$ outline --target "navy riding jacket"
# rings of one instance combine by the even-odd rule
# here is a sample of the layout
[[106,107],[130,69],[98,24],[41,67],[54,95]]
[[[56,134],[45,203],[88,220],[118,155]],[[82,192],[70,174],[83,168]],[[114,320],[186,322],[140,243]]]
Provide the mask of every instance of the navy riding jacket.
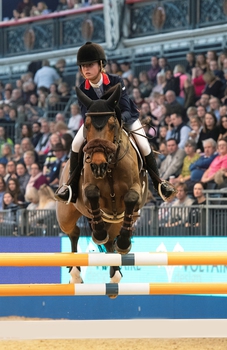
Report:
[[[116,75],[112,75],[104,73],[103,74],[103,94],[108,91],[108,89],[114,86],[119,83],[121,83],[122,89],[121,97],[119,103],[119,107],[121,111],[123,121],[128,124],[132,124],[133,122],[139,118],[139,111],[138,111],[136,106],[132,100],[129,97],[126,92],[126,89],[123,82],[122,78]],[[95,91],[90,84],[89,80],[85,80],[80,86],[80,89],[89,97],[93,100],[95,100],[99,99]],[[79,105],[81,109],[81,113],[84,120],[85,120],[85,113],[87,113],[87,108],[78,100]]]

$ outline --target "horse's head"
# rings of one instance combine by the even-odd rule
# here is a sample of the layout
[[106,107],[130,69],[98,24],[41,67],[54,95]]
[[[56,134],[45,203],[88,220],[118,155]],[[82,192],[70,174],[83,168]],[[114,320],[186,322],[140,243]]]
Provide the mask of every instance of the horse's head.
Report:
[[83,150],[86,154],[86,161],[90,163],[92,172],[95,178],[104,178],[110,164],[115,156],[119,139],[119,132],[121,125],[119,114],[117,107],[121,94],[121,85],[117,84],[114,88],[100,99],[98,100],[92,100],[79,89],[76,88],[77,96],[87,109],[86,117],[84,125],[85,126],[87,143]]

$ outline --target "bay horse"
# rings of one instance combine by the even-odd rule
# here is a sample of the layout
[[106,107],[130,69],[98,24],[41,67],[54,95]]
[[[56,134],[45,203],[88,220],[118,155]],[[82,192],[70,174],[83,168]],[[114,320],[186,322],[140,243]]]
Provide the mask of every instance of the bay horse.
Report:
[[[86,143],[83,148],[84,158],[79,184],[79,194],[76,203],[65,204],[57,201],[57,217],[59,225],[64,233],[70,237],[72,252],[77,252],[77,247],[80,231],[76,221],[83,215],[90,220],[93,241],[99,245],[104,245],[107,252],[118,252],[125,255],[131,250],[131,239],[134,222],[137,218],[138,210],[145,204],[147,193],[147,174],[140,163],[137,151],[130,141],[130,137],[123,128],[119,111],[118,104],[121,94],[121,85],[117,84],[112,91],[107,93],[107,97],[97,100],[91,100],[77,87],[77,95],[80,100],[87,108],[86,117],[84,123]],[[119,266],[110,267],[110,282],[118,283],[122,276]],[[70,272],[71,276],[70,283],[83,283],[80,274],[80,267],[72,267]],[[69,175],[69,162],[67,162],[60,180],[60,185],[67,182]]]

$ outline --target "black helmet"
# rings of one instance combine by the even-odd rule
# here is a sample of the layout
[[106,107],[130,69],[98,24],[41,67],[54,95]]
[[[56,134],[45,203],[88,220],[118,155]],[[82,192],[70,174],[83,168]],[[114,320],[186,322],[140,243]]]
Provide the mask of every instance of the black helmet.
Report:
[[86,42],[78,51],[77,56],[77,65],[88,64],[96,62],[102,61],[103,66],[107,65],[106,64],[106,56],[104,51],[102,47],[98,44],[90,42]]

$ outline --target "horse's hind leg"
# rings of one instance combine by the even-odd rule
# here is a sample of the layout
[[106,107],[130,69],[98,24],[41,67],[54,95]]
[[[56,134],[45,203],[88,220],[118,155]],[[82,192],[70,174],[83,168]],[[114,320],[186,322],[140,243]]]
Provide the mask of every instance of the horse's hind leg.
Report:
[[94,242],[98,245],[104,244],[109,240],[109,236],[105,228],[105,224],[102,218],[99,204],[100,192],[100,191],[98,187],[94,185],[88,185],[85,189],[85,195],[87,198],[90,204],[91,208],[91,212],[93,216],[92,223],[91,221],[92,233],[92,238]]
[[115,246],[116,251],[122,254],[126,254],[130,251],[131,247],[131,240],[133,225],[133,212],[135,207],[138,202],[139,198],[139,196],[138,192],[134,190],[130,190],[125,196],[124,198],[125,206],[125,213],[123,222],[122,226],[120,230],[120,235],[116,237],[115,243],[114,248]]

